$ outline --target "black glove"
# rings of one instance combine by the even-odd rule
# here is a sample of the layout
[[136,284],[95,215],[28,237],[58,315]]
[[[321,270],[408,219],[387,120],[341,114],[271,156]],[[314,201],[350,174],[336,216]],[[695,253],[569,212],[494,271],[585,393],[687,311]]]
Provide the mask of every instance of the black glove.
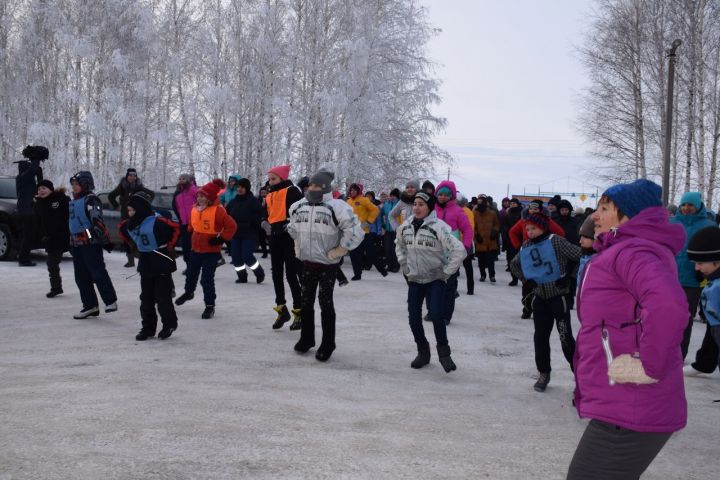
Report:
[[483,237],[478,234],[476,234],[475,237],[475,242],[478,243],[483,243]]
[[217,237],[213,237],[207,242],[211,245],[220,245],[224,244],[225,241],[219,236],[215,236]]
[[526,280],[524,283],[525,286],[530,289],[535,289],[538,285],[536,281],[534,280]]
[[568,287],[569,286],[569,282],[567,277],[561,277],[561,278],[555,281],[555,284],[558,289],[563,289]]
[[110,253],[114,250],[114,245],[111,243],[107,243],[103,245],[103,249]]
[[490,239],[493,240],[497,240],[498,236],[498,232],[496,231],[492,231],[490,235]]

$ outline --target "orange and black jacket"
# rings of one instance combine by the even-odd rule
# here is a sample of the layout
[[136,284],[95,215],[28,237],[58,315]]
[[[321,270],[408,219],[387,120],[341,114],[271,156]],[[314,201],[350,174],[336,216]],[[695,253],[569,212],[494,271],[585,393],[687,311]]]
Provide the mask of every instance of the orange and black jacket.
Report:
[[271,226],[271,235],[279,235],[286,232],[285,228],[289,221],[289,210],[292,205],[303,198],[302,191],[289,180],[286,180],[274,186],[269,186],[266,200],[267,220]]

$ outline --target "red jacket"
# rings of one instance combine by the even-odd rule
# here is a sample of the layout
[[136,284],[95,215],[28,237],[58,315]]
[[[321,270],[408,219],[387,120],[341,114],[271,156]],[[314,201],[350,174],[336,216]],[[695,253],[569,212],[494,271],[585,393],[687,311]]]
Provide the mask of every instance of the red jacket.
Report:
[[[521,219],[508,231],[508,236],[514,248],[517,250],[528,240],[526,228],[526,220]],[[549,220],[549,231],[554,234],[565,238],[565,233],[562,227],[552,220]]]
[[[220,237],[225,241],[230,241],[233,237],[237,229],[236,223],[223,207],[217,203],[209,206],[201,212],[197,212],[197,206],[193,208],[190,221],[188,225],[188,232],[192,234],[191,245],[193,251],[199,253],[217,253],[221,252],[222,244],[214,245],[208,242],[214,237]],[[196,229],[193,221],[194,217],[201,224],[210,218],[212,208],[215,208],[214,219],[214,225],[206,225],[212,233],[204,233]]]

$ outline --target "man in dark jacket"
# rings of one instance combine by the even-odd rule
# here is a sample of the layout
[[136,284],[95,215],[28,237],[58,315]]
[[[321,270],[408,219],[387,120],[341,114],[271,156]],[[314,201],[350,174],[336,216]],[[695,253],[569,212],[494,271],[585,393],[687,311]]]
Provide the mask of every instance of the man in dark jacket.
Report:
[[[121,216],[123,220],[129,219],[128,210],[128,203],[130,196],[138,192],[145,192],[149,197],[151,201],[154,197],[154,192],[144,187],[142,183],[138,177],[136,169],[132,168],[128,168],[125,176],[120,182],[117,187],[108,194],[108,202],[116,209],[120,206]],[[127,256],[128,260],[124,267],[130,268],[135,266],[134,257],[128,249]],[[119,205],[117,200],[119,196]]]
[[37,192],[37,184],[43,180],[41,162],[48,159],[49,153],[47,148],[42,146],[28,146],[23,149],[22,155],[29,160],[18,161],[18,173],[16,177],[17,211],[22,234],[18,258],[19,266],[35,266],[36,264],[30,260],[30,252],[37,239],[37,227],[33,207],[34,198]]
[[70,200],[65,194],[63,190],[55,190],[52,181],[44,180],[38,184],[36,201],[34,205],[35,218],[47,253],[47,265],[51,288],[46,296],[51,299],[63,293],[60,271],[60,264],[63,253],[69,249],[70,232],[69,227],[69,206]]
[[[565,233],[565,237],[572,245],[579,245],[580,241],[579,231],[582,224],[580,220],[571,215],[573,210],[572,204],[567,200],[564,199],[557,203],[558,216],[554,219],[562,228]],[[577,279],[575,275],[569,275],[569,279],[571,288],[566,297],[568,308],[573,310],[575,297]],[[570,271],[577,271],[577,265],[572,262],[570,266]]]
[[247,283],[248,278],[247,269],[249,268],[254,273],[257,283],[261,283],[265,277],[262,267],[254,255],[257,244],[258,234],[260,230],[261,214],[261,208],[258,200],[251,191],[250,181],[245,177],[237,181],[237,194],[228,204],[226,208],[229,214],[235,221],[237,225],[237,230],[231,242],[232,261],[238,277],[235,283]]

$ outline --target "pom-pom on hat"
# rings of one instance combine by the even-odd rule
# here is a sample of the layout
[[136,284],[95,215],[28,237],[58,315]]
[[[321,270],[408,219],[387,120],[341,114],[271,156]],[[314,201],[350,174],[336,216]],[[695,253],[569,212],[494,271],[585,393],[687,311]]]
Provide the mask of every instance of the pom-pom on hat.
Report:
[[690,240],[688,244],[687,252],[689,260],[696,262],[709,262],[720,261],[720,228],[713,226],[700,229]]
[[662,191],[661,187],[653,182],[646,179],[640,179],[628,184],[618,184],[607,189],[603,194],[603,196],[610,198],[620,211],[630,218],[632,218],[646,208],[662,206],[662,201],[661,197]]
[[290,173],[290,165],[281,165],[271,168],[268,172],[268,173],[272,173],[276,175],[281,178],[281,180],[285,181],[288,180]]
[[545,215],[541,213],[536,213],[528,216],[526,222],[534,225],[544,231],[548,231],[549,225],[549,218]]
[[202,188],[197,191],[196,195],[200,194],[206,197],[210,202],[210,203],[214,203],[217,199],[220,189],[220,188],[217,184],[213,182],[208,182],[210,183],[205,184]]
[[416,193],[413,200],[420,199],[428,205],[429,211],[433,211],[436,204],[436,199],[434,196],[422,191]]

